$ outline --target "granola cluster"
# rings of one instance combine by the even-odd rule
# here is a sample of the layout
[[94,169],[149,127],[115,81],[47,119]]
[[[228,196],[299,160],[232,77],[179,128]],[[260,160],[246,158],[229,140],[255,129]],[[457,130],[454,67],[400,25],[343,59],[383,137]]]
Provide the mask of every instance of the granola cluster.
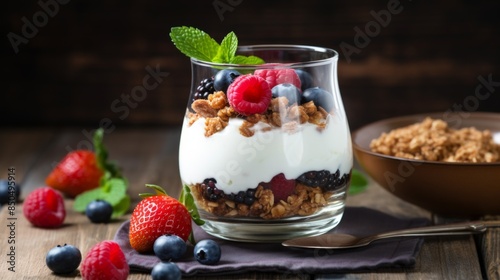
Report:
[[234,217],[259,217],[265,219],[278,219],[296,215],[305,216],[313,214],[322,207],[326,206],[329,199],[332,195],[332,192],[323,192],[320,187],[310,187],[297,182],[294,194],[288,196],[287,200],[275,201],[273,193],[270,189],[267,189],[260,185],[257,188],[255,194],[256,199],[250,206],[243,203],[237,203],[233,201],[222,197],[215,201],[210,201],[203,196],[203,191],[201,185],[197,184],[191,187],[191,191],[199,207],[208,212],[217,216]]
[[383,154],[393,156],[412,159],[435,161],[452,162],[500,162],[500,145],[495,143],[489,130],[480,131],[473,127],[458,129],[451,129],[444,120],[427,117],[421,122],[393,130],[388,133],[383,133],[379,138],[372,140],[370,147],[372,151]]
[[299,124],[308,123],[315,124],[321,131],[326,125],[326,120],[329,113],[325,111],[322,107],[317,107],[313,101],[299,105],[295,104],[290,104],[286,97],[273,98],[270,103],[268,110],[263,114],[255,114],[248,116],[241,116],[231,108],[223,91],[218,91],[208,96],[208,99],[199,99],[194,101],[191,106],[194,112],[188,112],[189,126],[202,117],[205,118],[205,136],[208,137],[224,129],[228,124],[230,118],[240,117],[244,119],[243,123],[240,127],[240,133],[246,137],[254,136],[255,130],[254,126],[260,122],[265,125],[259,129],[266,131],[276,127],[282,128],[285,132],[292,133],[297,131]]

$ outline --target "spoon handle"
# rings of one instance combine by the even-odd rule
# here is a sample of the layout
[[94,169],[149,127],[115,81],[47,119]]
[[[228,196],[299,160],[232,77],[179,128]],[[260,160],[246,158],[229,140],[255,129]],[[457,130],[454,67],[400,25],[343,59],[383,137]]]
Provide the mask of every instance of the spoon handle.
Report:
[[415,228],[406,229],[383,233],[373,236],[372,241],[380,239],[393,237],[414,236],[441,235],[455,235],[475,233],[480,233],[485,231],[489,227],[496,227],[500,226],[500,221],[492,221],[488,222],[484,221],[473,221],[469,222],[466,222],[449,224],[437,225]]

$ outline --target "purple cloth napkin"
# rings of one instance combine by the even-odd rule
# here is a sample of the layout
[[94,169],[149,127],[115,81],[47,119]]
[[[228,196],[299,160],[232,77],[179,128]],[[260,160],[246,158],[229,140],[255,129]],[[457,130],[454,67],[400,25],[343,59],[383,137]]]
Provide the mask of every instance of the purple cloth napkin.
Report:
[[[185,258],[175,261],[185,277],[197,274],[213,275],[218,274],[234,274],[254,271],[286,273],[291,274],[322,274],[346,271],[359,271],[387,267],[414,267],[416,257],[423,242],[423,238],[399,238],[377,241],[368,246],[358,248],[337,250],[315,249],[300,249],[285,247],[278,243],[243,243],[223,240],[209,235],[198,226],[194,225],[194,232],[195,240],[208,239],[214,239],[220,244],[222,253],[221,261],[216,265],[204,265],[197,262],[193,256],[193,249],[190,244]],[[372,209],[361,207],[347,207],[341,222],[332,232],[366,235],[392,230],[428,225],[429,221],[423,218],[407,219],[400,219]],[[114,238],[120,245],[127,259],[131,270],[148,272],[160,261],[156,256],[137,253],[130,245],[128,237],[129,229],[129,221],[125,221],[119,228]]]

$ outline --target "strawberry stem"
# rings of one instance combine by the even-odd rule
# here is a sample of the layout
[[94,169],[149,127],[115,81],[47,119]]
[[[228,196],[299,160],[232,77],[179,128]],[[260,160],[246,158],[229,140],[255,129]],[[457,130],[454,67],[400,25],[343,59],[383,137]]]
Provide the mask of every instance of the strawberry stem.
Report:
[[154,190],[155,190],[155,193],[141,193],[138,195],[142,198],[146,198],[152,196],[166,196],[168,195],[165,190],[161,187],[157,185],[151,184],[145,184],[145,186]]

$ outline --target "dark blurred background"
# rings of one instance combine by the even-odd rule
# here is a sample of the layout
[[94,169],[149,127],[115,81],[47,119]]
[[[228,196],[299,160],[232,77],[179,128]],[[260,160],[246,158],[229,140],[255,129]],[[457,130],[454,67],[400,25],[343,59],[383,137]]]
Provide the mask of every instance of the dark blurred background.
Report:
[[[168,35],[171,27],[185,25],[202,29],[219,41],[230,31],[235,31],[241,44],[277,43],[316,45],[336,49],[340,54],[338,77],[343,98],[352,129],[382,118],[423,112],[455,110],[500,112],[500,4],[497,0],[483,1],[460,1],[386,0],[382,1],[280,0],[271,1],[227,0],[195,1],[125,1],[42,0],[38,1],[9,1],[2,11],[1,75],[3,84],[0,106],[0,126],[98,126],[100,122],[111,121],[118,127],[131,126],[180,125],[190,89],[190,61],[174,47]],[[145,91],[143,81],[149,74],[157,78],[152,80]]]

